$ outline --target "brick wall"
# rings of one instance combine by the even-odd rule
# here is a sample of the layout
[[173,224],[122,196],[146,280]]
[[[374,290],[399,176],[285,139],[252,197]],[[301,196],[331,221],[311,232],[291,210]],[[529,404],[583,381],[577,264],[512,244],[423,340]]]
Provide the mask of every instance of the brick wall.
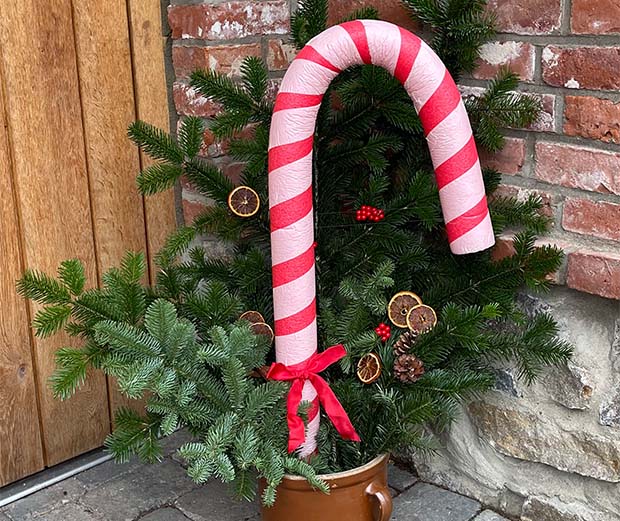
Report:
[[[490,0],[490,7],[496,14],[500,33],[496,40],[484,46],[480,66],[473,75],[462,82],[464,92],[476,94],[500,67],[508,66],[522,77],[522,90],[541,95],[545,112],[540,121],[525,131],[508,131],[507,147],[494,157],[482,154],[484,163],[500,170],[507,178],[502,193],[524,197],[534,192],[541,195],[555,224],[549,241],[559,244],[568,253],[565,264],[557,276],[557,281],[572,288],[610,298],[620,298],[620,209],[620,37],[620,1],[614,0]],[[210,118],[216,113],[217,107],[197,95],[187,84],[188,74],[196,68],[212,67],[235,77],[245,56],[261,56],[269,66],[274,93],[295,51],[288,40],[290,9],[290,0],[226,1],[173,0],[169,10],[169,20],[173,42],[172,57],[176,80],[173,86],[173,97],[178,116],[195,115]],[[416,26],[398,0],[332,1],[330,16],[335,22],[353,9],[368,5],[377,6],[383,18],[415,30]],[[231,177],[237,177],[242,167],[226,157],[226,144],[214,143],[212,134],[206,132],[204,153],[222,166]],[[201,209],[205,201],[186,184],[183,188],[183,210],[187,221]],[[502,251],[509,251],[509,240],[506,236]]]
[[545,113],[539,123],[527,131],[508,131],[509,139],[507,148],[495,157],[486,157],[485,162],[506,174],[505,193],[524,197],[533,192],[542,196],[554,221],[554,228],[550,240],[562,246],[567,253],[566,264],[558,275],[558,280],[572,288],[610,298],[620,298],[620,139],[620,2],[615,0],[489,0],[490,7],[496,14],[500,33],[496,40],[484,46],[480,66],[473,76],[463,82],[475,91],[501,67],[508,66],[522,77],[522,90],[542,95]]
[[[239,67],[246,56],[260,56],[269,65],[272,91],[276,92],[281,78],[294,54],[294,48],[288,41],[290,14],[290,0],[207,1],[201,2],[190,0],[172,0],[168,10],[168,17],[172,42],[172,61],[175,78],[172,88],[174,104],[180,121],[184,116],[199,116],[208,120],[217,113],[218,107],[200,96],[188,83],[189,74],[195,69],[208,67],[235,77],[239,75]],[[208,129],[204,136],[203,155],[213,160],[233,179],[238,179],[243,166],[227,156],[227,143],[215,143],[212,133]],[[204,207],[205,201],[188,183],[182,183],[182,208],[185,221],[190,222]]]

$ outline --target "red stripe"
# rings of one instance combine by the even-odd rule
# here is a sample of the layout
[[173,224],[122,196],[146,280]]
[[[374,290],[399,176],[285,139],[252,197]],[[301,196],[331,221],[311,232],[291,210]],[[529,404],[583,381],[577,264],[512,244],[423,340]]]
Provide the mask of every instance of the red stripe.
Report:
[[287,200],[273,206],[270,210],[270,218],[271,232],[284,228],[296,222],[307,215],[312,209],[312,186],[311,186],[303,192]]
[[313,420],[319,413],[320,409],[320,403],[318,395],[317,395],[314,400],[313,400],[309,403],[311,404],[307,412],[307,421],[309,422]]
[[475,165],[478,160],[478,155],[473,134],[468,142],[453,156],[445,161],[435,169],[438,188],[440,189],[461,176]]
[[347,31],[359,53],[361,58],[365,64],[371,64],[372,61],[365,27],[361,21],[357,20],[341,24],[341,27]]
[[296,257],[287,261],[277,264],[272,267],[272,287],[278,287],[288,283],[306,274],[314,265],[315,260],[314,245],[312,245],[307,251]]
[[316,297],[306,308],[288,317],[275,321],[275,332],[276,336],[282,336],[297,333],[310,325],[316,319]]
[[323,96],[322,94],[315,95],[309,94],[302,94],[287,92],[282,92],[277,95],[274,110],[275,112],[288,109],[307,108],[315,106],[321,103]]
[[451,243],[473,229],[485,219],[488,214],[486,195],[483,195],[482,199],[472,208],[460,216],[447,223],[446,226],[448,237]]
[[282,167],[290,164],[306,156],[312,152],[314,135],[313,135],[303,140],[274,147],[269,150],[268,160],[270,172]]
[[301,59],[310,61],[321,66],[338,73],[342,72],[340,69],[332,64],[310,45],[306,45],[297,55],[296,59]]
[[401,44],[400,51],[394,74],[395,77],[403,84],[405,83],[410,74],[420,49],[421,45],[421,41],[419,38],[403,28],[399,28],[401,37]]
[[461,101],[461,96],[452,78],[446,68],[441,84],[433,94],[421,108],[419,114],[424,130],[426,136],[440,123],[449,115],[451,114]]

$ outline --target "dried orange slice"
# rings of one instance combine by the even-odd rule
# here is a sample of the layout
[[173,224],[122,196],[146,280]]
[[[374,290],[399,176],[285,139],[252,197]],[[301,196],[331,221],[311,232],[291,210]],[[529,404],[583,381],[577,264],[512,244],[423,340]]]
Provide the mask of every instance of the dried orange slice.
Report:
[[360,359],[357,366],[357,375],[362,383],[367,384],[373,383],[375,381],[381,376],[381,363],[377,354],[373,353],[369,353]]
[[413,307],[409,312],[406,318],[408,328],[412,331],[417,333],[421,333],[431,330],[437,323],[437,317],[434,309],[429,306],[422,304]]
[[419,296],[412,292],[408,291],[402,291],[393,296],[388,305],[388,316],[392,323],[398,327],[403,328],[407,328],[407,316],[410,310],[415,306],[422,304],[422,301]]
[[273,342],[275,336],[273,331],[271,327],[267,324],[263,322],[256,322],[258,323],[253,323],[250,327],[253,333],[257,335],[261,335],[267,337],[269,341],[269,343]]
[[264,318],[260,312],[251,310],[243,313],[239,318],[239,320],[244,320],[250,323],[250,324],[263,323],[265,322]]
[[240,217],[249,217],[254,215],[258,212],[260,205],[260,199],[257,193],[251,188],[247,186],[239,186],[230,193],[228,197],[228,205],[231,211],[236,215]]

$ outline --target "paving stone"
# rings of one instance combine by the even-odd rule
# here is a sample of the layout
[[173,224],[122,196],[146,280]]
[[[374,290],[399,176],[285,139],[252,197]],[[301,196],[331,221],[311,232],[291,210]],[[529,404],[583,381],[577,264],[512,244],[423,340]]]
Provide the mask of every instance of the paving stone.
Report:
[[229,520],[242,521],[260,519],[259,506],[255,503],[249,503],[246,501],[237,501],[231,497],[227,486],[221,482],[213,481],[193,491],[178,499],[175,505],[188,517],[194,521],[218,521]]
[[47,519],[47,514],[59,506],[70,502],[78,498],[84,494],[86,490],[84,486],[74,478],[70,478],[22,499],[6,507],[5,514],[15,521],[28,521],[32,519]]
[[394,509],[392,521],[470,521],[481,509],[481,505],[476,501],[468,498],[425,483],[419,483],[397,497],[394,501]]
[[418,481],[417,477],[412,473],[400,468],[394,464],[390,463],[388,470],[388,484],[393,488],[400,492],[401,492],[409,488]]
[[6,516],[6,515],[1,512],[0,513],[0,521],[10,521],[9,517]]
[[506,518],[501,516],[495,512],[490,510],[486,510],[476,517],[475,517],[473,521],[510,521]]
[[189,519],[178,510],[174,508],[168,507],[164,507],[166,508],[159,509],[144,516],[140,518],[140,521],[186,521]]
[[166,460],[158,464],[141,466],[138,470],[121,475],[87,492],[82,498],[81,502],[108,521],[124,521],[134,519],[143,512],[157,508],[173,501],[178,497],[192,490],[195,486],[181,467],[171,460]]
[[161,440],[163,452],[165,456],[169,456],[175,453],[178,448],[184,444],[196,440],[186,429],[182,429],[165,438]]
[[141,468],[144,464],[136,458],[126,463],[120,464],[114,462],[113,460],[107,461],[97,466],[87,470],[74,477],[89,490],[105,483],[117,477]]
[[101,517],[95,517],[94,514],[86,510],[86,509],[75,503],[71,502],[64,505],[52,511],[47,513],[39,519],[46,521],[101,521]]

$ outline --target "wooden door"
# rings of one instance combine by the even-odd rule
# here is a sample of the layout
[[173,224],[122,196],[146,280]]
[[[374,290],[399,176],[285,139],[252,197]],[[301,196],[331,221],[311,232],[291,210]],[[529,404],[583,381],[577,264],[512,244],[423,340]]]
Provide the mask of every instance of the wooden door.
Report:
[[164,63],[164,44],[159,0],[21,0],[0,5],[0,114],[3,124],[0,128],[0,335],[0,486],[99,446],[110,431],[111,412],[124,401],[102,375],[94,375],[77,395],[64,403],[54,399],[46,383],[54,367],[54,350],[75,341],[61,336],[46,339],[34,338],[28,323],[36,309],[15,295],[15,280],[26,267],[53,273],[64,258],[79,258],[86,267],[89,283],[96,286],[104,270],[117,263],[126,250],[146,251],[151,258],[175,223],[173,195],[160,196],[156,201],[144,201],[135,188],[135,177],[144,160],[126,137],[126,128],[136,117],[165,128],[168,124],[167,98]]

